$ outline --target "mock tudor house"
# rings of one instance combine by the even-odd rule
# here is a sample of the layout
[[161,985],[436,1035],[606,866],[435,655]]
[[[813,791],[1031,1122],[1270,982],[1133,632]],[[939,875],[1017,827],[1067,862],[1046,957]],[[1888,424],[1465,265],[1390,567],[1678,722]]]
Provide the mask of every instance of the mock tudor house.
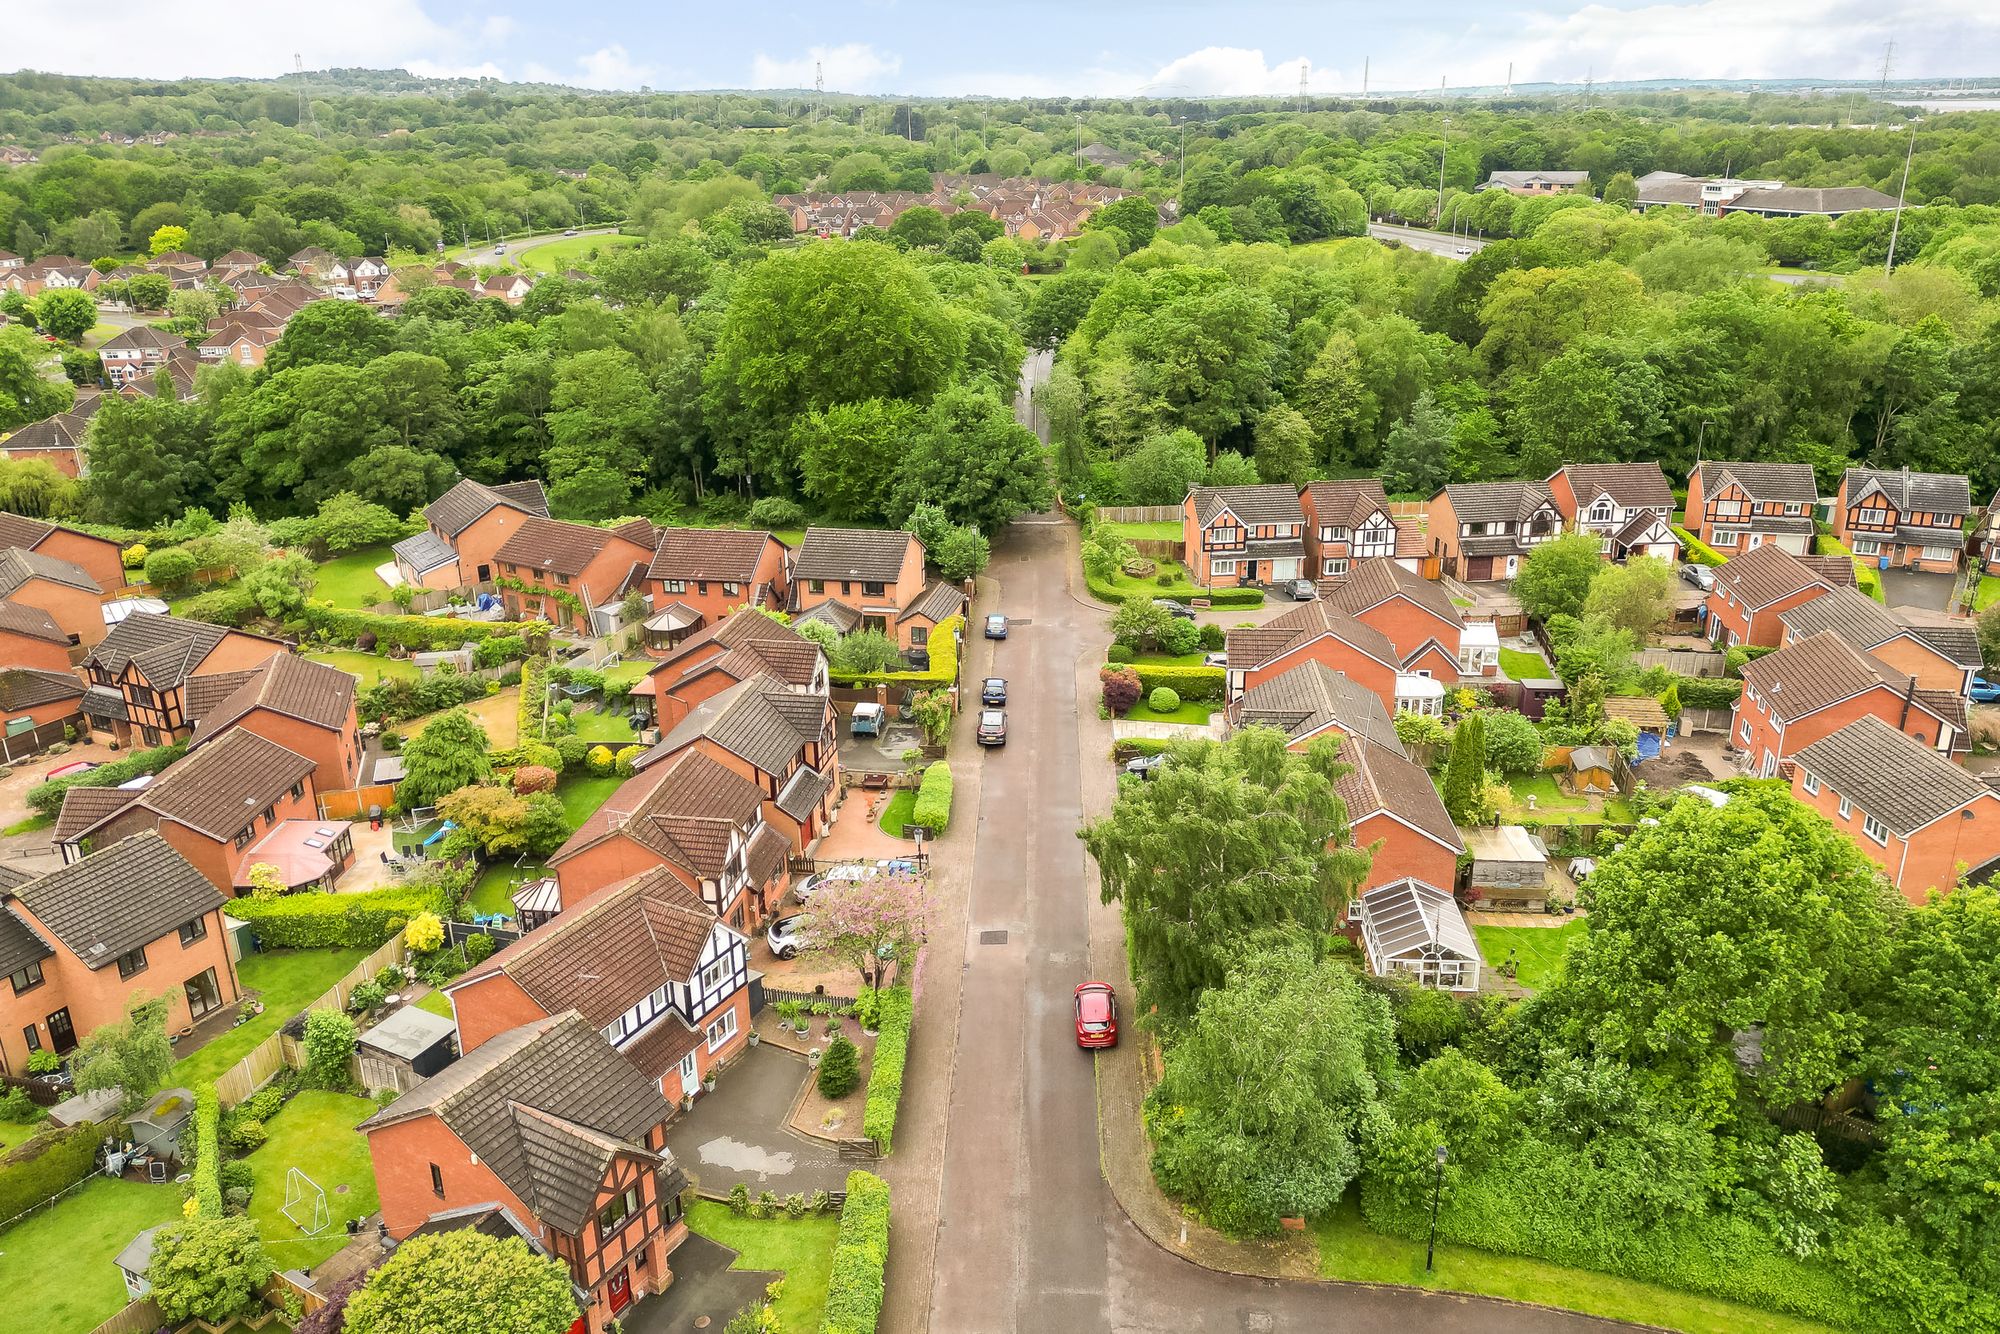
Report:
[[1320,662],[1310,661],[1250,688],[1228,708],[1231,728],[1266,724],[1286,732],[1288,749],[1303,751],[1321,736],[1340,736],[1339,762],[1348,769],[1334,784],[1344,803],[1354,845],[1376,850],[1363,892],[1410,875],[1434,883],[1453,884],[1464,843],[1426,771],[1410,760],[1378,695]]
[[[1412,572],[1390,557],[1360,560],[1346,577],[1333,581],[1332,588],[1323,598],[1331,607],[1382,632],[1396,650],[1403,674],[1431,678],[1449,684],[1456,683],[1461,673],[1479,676],[1489,664],[1482,659],[1467,668],[1462,654],[1463,620],[1441,585]],[[1497,639],[1490,665],[1497,670]]]
[[8,602],[0,602],[0,662],[34,670],[67,671],[70,667],[71,642],[51,615],[39,608]]
[[120,1020],[133,997],[166,997],[168,1032],[174,1032],[242,999],[223,924],[224,896],[159,834],[147,831],[110,843],[83,860],[32,878],[13,868],[0,870],[0,967],[11,983],[0,994],[0,1073],[26,1076],[30,1054],[41,1049],[65,1056],[97,1027]]
[[790,838],[764,820],[761,791],[753,782],[692,747],[626,780],[549,859],[563,909],[572,908],[605,885],[647,870],[663,868],[695,892],[719,919],[740,933],[757,928],[775,912],[789,883]]
[[672,1111],[657,1086],[575,1011],[564,1011],[497,1034],[358,1125],[367,1137],[387,1236],[400,1242],[437,1219],[498,1207],[529,1232],[536,1248],[566,1266],[584,1309],[571,1334],[600,1334],[643,1296],[662,1291],[674,1280],[668,1258],[687,1235],[680,1197],[688,1182],[666,1146],[665,1125]]
[[1228,701],[1233,703],[1250,689],[1307,662],[1319,662],[1375,694],[1391,714],[1399,710],[1441,714],[1445,685],[1436,679],[1405,672],[1394,644],[1384,633],[1321,599],[1302,603],[1259,626],[1238,627],[1227,631],[1225,643]]
[[965,611],[965,595],[956,587],[945,582],[925,582],[925,548],[912,534],[896,531],[808,527],[792,562],[792,607],[801,619],[824,620],[844,635],[857,629],[881,629],[904,652],[928,656],[930,636],[942,622]]
[[100,591],[109,594],[123,588],[126,582],[121,549],[118,543],[54,523],[0,511],[0,548],[18,548],[43,556],[62,560],[84,570],[93,580]]
[[1813,517],[1818,498],[1816,477],[1811,466],[1803,463],[1759,463],[1728,461],[1705,461],[1697,464],[1689,478],[1684,527],[1702,543],[1729,557],[1769,544],[1796,555],[1809,553],[1815,531]]
[[826,697],[829,689],[828,663],[820,645],[755,609],[742,609],[682,640],[630,693],[636,700],[650,700],[656,724],[667,729],[677,725],[695,706],[741,682],[763,675],[797,692]]
[[1972,514],[1969,480],[1966,476],[1854,467],[1846,471],[1837,490],[1831,521],[1832,534],[1861,558],[1886,562],[1892,567],[1953,574],[1964,565],[1966,545],[1965,524]]
[[1889,609],[1853,588],[1842,587],[1782,613],[1783,643],[1790,645],[1824,632],[1833,633],[1861,652],[1913,678],[1918,688],[1965,696],[1983,663],[1977,632],[1970,621],[1916,608]]
[[1790,778],[1795,796],[1827,817],[1867,856],[1912,903],[1923,903],[1931,891],[1950,891],[1965,873],[1981,871],[2000,857],[2000,793],[1875,716],[1865,716],[1801,749],[1793,758]]
[[249,730],[310,760],[314,764],[313,781],[317,793],[340,791],[356,786],[361,754],[356,708],[356,678],[346,672],[293,654],[275,654],[250,670],[191,677],[186,692],[188,718],[194,723],[189,751],[197,751],[236,728]]
[[170,354],[187,346],[185,339],[143,324],[122,330],[98,348],[107,382],[116,390],[150,376],[165,363]]
[[498,572],[496,550],[530,518],[548,518],[547,498],[539,480],[489,486],[464,478],[424,509],[425,530],[394,544],[392,550],[401,576],[412,586],[449,591],[491,583]]
[[1921,688],[1914,678],[1855,648],[1837,634],[1822,632],[1747,663],[1742,670],[1743,690],[1734,708],[1732,742],[1743,752],[1751,772],[1760,777],[1778,776],[1781,763],[1812,743],[1863,716],[1874,715],[1949,759],[1970,752],[1964,696]]
[[645,642],[649,651],[665,651],[707,625],[719,622],[735,608],[767,606],[781,611],[790,605],[790,550],[769,532],[758,530],[660,528],[644,584],[652,600],[652,611],[645,624]]
[[16,547],[0,548],[0,604],[11,604],[41,610],[54,619],[71,643],[89,648],[102,640],[106,633],[100,587],[85,570],[69,561]]
[[1262,583],[1275,584],[1307,577],[1306,516],[1298,490],[1288,485],[1264,484],[1226,487],[1195,487],[1182,502],[1183,562],[1195,584],[1206,587],[1229,587]]
[[114,624],[81,664],[89,685],[83,707],[95,727],[107,728],[120,744],[153,747],[190,736],[194,719],[187,712],[186,686],[193,676],[245,671],[290,648],[285,642],[250,633],[159,614],[137,611]]
[[1627,463],[1564,466],[1544,482],[1567,526],[1573,531],[1592,531],[1601,538],[1605,557],[1619,563],[1633,556],[1651,556],[1677,562],[1681,545],[1672,530],[1674,503],[1671,486],[1657,462]]
[[1414,574],[1425,552],[1421,534],[1394,522],[1382,484],[1378,479],[1362,479],[1310,482],[1301,492],[1300,501],[1305,520],[1307,576],[1318,580],[1345,576],[1355,562],[1380,557],[1392,557]]
[[651,525],[640,519],[631,526],[611,529],[527,516],[494,553],[503,602],[510,620],[540,616],[565,629],[587,636],[609,631],[626,592],[641,587],[652,554]]
[[1560,535],[1564,520],[1548,487],[1540,482],[1508,481],[1449,485],[1432,497],[1428,507],[1431,554],[1440,558],[1445,573],[1470,583],[1510,579],[1518,575],[1521,561],[1537,546]]
[[1784,632],[1781,616],[1838,588],[1853,589],[1856,577],[1852,560],[1846,557],[1797,556],[1776,545],[1762,545],[1737,556],[1714,568],[1714,585],[1704,600],[1702,625],[1705,636],[1719,647],[1743,646],[1773,648],[1782,645]]

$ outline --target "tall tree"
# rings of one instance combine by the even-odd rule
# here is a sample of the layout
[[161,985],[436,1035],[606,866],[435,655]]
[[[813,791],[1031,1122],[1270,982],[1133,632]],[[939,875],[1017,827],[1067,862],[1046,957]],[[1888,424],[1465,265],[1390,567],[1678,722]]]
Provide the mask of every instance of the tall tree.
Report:
[[433,719],[403,746],[405,777],[398,789],[398,803],[406,808],[435,805],[445,795],[466,786],[487,781],[491,776],[488,735],[478,721],[463,708],[453,708]]
[[921,429],[904,454],[896,480],[892,516],[905,515],[921,501],[939,505],[953,522],[966,524],[990,534],[1023,514],[1045,509],[1053,500],[1047,454],[1034,434],[1018,424],[1012,413],[989,388],[959,384],[943,391],[925,411]]
[[1412,407],[1409,415],[1390,430],[1382,455],[1381,478],[1387,491],[1398,494],[1411,493],[1429,498],[1452,479],[1451,467],[1455,434],[1455,417],[1426,389]]
[[12,325],[0,328],[0,431],[10,431],[18,426],[69,410],[76,395],[72,386],[50,374],[54,353],[26,327]]
[[800,418],[794,428],[794,450],[799,460],[804,490],[827,518],[872,523],[886,519],[894,476],[909,439],[916,429],[920,410],[908,401],[872,399],[833,405]]
[[131,527],[146,527],[177,515],[207,494],[206,451],[198,408],[170,397],[136,398],[108,395],[88,426],[88,452],[93,467],[86,484],[90,513],[100,521]]
[[1312,427],[1298,411],[1287,404],[1281,402],[1267,409],[1258,417],[1254,435],[1254,457],[1259,478],[1265,482],[1282,482],[1297,487],[1302,485],[1313,476],[1314,442]]
[[1593,581],[1602,567],[1601,540],[1594,532],[1569,533],[1535,547],[1523,561],[1514,587],[1515,595],[1529,615],[1545,620],[1554,615],[1581,616]]
[[1455,821],[1464,824],[1476,823],[1485,777],[1486,750],[1484,718],[1476,712],[1465,716],[1455,730],[1442,790],[1443,802]]
[[517,1236],[498,1239],[470,1228],[411,1238],[347,1300],[345,1334],[464,1334],[475,1329],[483,1334],[562,1334],[578,1315],[569,1272],[559,1261],[530,1251]]

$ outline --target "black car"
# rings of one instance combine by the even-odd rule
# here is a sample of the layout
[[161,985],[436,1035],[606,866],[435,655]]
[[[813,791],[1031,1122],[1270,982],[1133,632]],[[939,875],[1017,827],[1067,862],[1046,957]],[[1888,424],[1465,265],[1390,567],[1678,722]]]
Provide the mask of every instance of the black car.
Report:
[[980,701],[983,706],[1005,706],[1008,701],[1008,689],[1007,682],[1004,678],[992,677],[982,681]]
[[1195,613],[1192,608],[1185,604],[1169,599],[1153,599],[1153,605],[1165,611],[1170,615],[1178,618],[1191,620],[1195,619]]

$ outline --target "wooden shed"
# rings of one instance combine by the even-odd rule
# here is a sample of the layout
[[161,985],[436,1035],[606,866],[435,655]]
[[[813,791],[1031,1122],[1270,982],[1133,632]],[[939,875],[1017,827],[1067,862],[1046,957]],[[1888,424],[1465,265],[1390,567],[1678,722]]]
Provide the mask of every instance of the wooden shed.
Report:
[[1609,793],[1616,789],[1613,752],[1606,746],[1580,746],[1572,749],[1568,760],[1567,779],[1571,790],[1580,793]]
[[1467,828],[1462,831],[1472,863],[1468,880],[1470,887],[1479,891],[1480,906],[1494,910],[1540,911],[1545,907],[1547,892],[1548,852],[1541,840],[1519,825]]
[[1668,717],[1658,699],[1651,695],[1607,697],[1603,702],[1604,713],[1608,719],[1622,719],[1632,722],[1640,733],[1665,736],[1668,726]]

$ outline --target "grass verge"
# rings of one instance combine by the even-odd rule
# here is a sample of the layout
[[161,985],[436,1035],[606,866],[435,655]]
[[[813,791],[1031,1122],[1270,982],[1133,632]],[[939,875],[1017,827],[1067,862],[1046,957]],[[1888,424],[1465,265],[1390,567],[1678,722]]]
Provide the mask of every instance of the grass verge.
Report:
[[368,547],[346,554],[320,565],[315,572],[317,582],[313,596],[329,601],[344,609],[360,609],[390,601],[391,589],[375,573],[375,568],[394,559],[388,544]]
[[55,816],[36,814],[0,830],[0,835],[8,837],[36,832],[52,827],[55,821]]
[[687,1215],[690,1230],[739,1252],[730,1268],[740,1270],[782,1271],[785,1280],[772,1310],[785,1334],[811,1334],[821,1328],[839,1220],[833,1216],[755,1219],[736,1215],[724,1204],[703,1200],[693,1204]]
[[1211,719],[1212,713],[1221,706],[1211,702],[1184,701],[1174,710],[1163,712],[1153,710],[1143,699],[1129,710],[1125,716],[1128,720],[1199,725],[1206,725]]

